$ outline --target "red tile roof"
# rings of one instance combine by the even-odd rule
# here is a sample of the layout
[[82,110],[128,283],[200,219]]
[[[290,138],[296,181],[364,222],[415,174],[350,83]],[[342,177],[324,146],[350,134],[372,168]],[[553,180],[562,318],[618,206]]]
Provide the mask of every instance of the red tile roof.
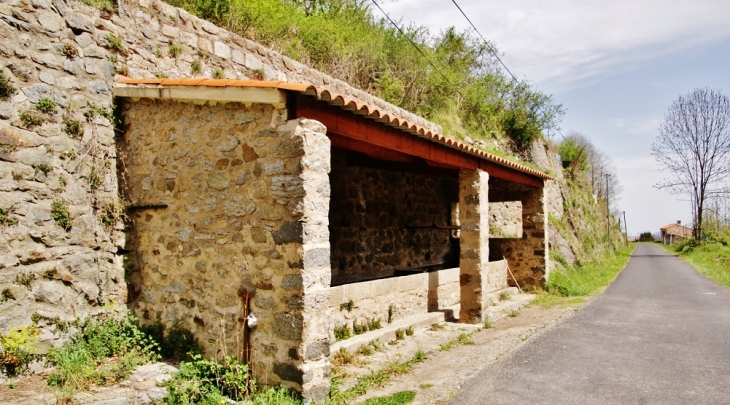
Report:
[[369,118],[387,125],[460,151],[540,178],[552,180],[552,177],[542,172],[519,164],[476,148],[390,114],[378,108],[364,103],[360,103],[343,95],[319,88],[309,83],[291,83],[279,81],[242,80],[224,79],[191,78],[171,79],[140,79],[122,78],[121,83],[129,85],[186,86],[215,87],[239,87],[268,88],[296,92],[316,99]]

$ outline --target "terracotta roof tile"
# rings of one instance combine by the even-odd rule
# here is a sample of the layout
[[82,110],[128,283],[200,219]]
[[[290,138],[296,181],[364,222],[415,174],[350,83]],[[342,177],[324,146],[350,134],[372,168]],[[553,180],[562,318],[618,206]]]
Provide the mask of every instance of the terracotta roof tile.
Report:
[[222,87],[244,87],[275,88],[281,90],[297,92],[317,99],[367,117],[412,134],[444,145],[501,165],[544,179],[554,179],[550,176],[539,171],[491,154],[408,121],[391,115],[373,106],[350,99],[344,95],[332,92],[326,89],[320,89],[309,83],[291,83],[279,81],[242,80],[222,79],[194,78],[172,79],[140,79],[122,78],[121,83],[129,85],[187,86]]

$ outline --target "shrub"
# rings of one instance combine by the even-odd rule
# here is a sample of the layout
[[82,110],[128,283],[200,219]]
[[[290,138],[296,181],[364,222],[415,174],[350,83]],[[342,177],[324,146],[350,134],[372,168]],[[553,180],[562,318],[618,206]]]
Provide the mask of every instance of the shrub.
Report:
[[7,334],[0,335],[0,345],[3,347],[0,350],[0,365],[7,376],[12,377],[26,370],[29,362],[33,360],[37,357],[34,353],[40,332],[35,326],[20,328],[10,328]]
[[204,404],[218,404],[225,403],[224,397],[237,401],[243,400],[255,389],[256,383],[249,373],[248,366],[229,356],[221,363],[205,359],[198,355],[194,355],[191,361],[182,362],[178,372],[169,380],[161,384],[169,390],[160,403],[165,405]]
[[196,61],[191,62],[190,66],[191,68],[191,74],[193,75],[200,74],[202,70],[202,64],[201,62],[196,60]]
[[56,107],[56,105],[54,101],[48,98],[40,98],[37,103],[36,101],[35,107],[40,111],[47,114],[51,114],[55,113]]
[[345,324],[341,326],[336,326],[334,329],[334,334],[337,341],[349,339],[352,335],[352,331],[351,330],[347,324]]
[[116,36],[110,33],[105,36],[107,43],[107,47],[125,56],[127,52],[123,45],[121,37]]
[[78,57],[79,55],[78,49],[73,45],[68,43],[65,43],[61,51],[62,54],[68,58],[71,59]]
[[80,121],[74,119],[69,116],[64,115],[62,125],[63,123],[63,130],[70,138],[75,139],[79,139],[83,134]]
[[183,52],[183,48],[182,45],[171,43],[170,43],[168,47],[168,52],[171,58],[177,58]]
[[24,110],[19,112],[19,117],[25,128],[31,129],[44,123],[45,119],[40,115],[36,113],[31,111]]
[[212,76],[212,78],[217,79],[223,79],[224,77],[224,73],[222,69],[218,68],[217,68],[213,71]]
[[17,219],[14,218],[10,216],[10,209],[8,209],[0,208],[0,226],[7,225],[13,225],[17,224]]

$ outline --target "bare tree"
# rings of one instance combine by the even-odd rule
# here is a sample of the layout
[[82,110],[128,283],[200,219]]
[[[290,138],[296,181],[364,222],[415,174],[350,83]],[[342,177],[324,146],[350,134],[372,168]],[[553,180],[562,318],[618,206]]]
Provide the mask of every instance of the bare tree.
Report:
[[730,102],[727,96],[714,89],[697,89],[686,95],[680,96],[669,108],[659,129],[659,135],[652,146],[652,154],[660,165],[664,166],[673,176],[659,183],[655,187],[668,190],[672,193],[690,193],[693,202],[695,222],[695,238],[699,240],[702,235],[702,221],[706,198],[723,193],[723,185],[730,177]]

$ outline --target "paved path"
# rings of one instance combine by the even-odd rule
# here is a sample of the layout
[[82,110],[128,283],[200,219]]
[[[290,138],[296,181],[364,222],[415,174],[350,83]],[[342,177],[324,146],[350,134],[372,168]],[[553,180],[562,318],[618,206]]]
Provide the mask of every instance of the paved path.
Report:
[[467,383],[450,404],[730,404],[730,290],[716,284],[698,273],[679,259],[650,244],[640,244],[626,267],[605,293],[581,309],[578,314],[515,351],[508,357],[487,367]]

